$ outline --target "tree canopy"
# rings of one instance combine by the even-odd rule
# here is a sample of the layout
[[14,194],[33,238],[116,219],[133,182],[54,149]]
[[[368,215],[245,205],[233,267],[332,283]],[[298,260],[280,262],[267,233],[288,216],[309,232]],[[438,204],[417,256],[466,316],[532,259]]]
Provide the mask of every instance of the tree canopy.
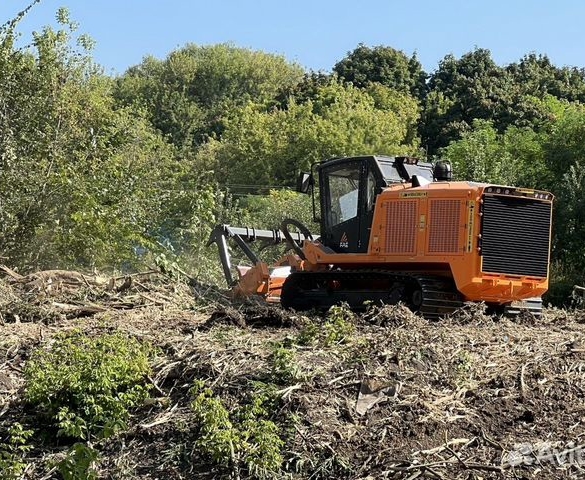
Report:
[[[488,49],[476,48],[460,57],[446,55],[433,72],[425,72],[417,58],[389,46],[358,45],[327,72],[312,72],[277,55],[226,44],[202,46],[187,44],[160,60],[150,55],[118,77],[108,77],[92,58],[92,39],[78,33],[65,8],[57,11],[58,29],[46,28],[34,34],[27,47],[17,46],[18,25],[28,9],[0,29],[0,246],[8,264],[24,269],[73,266],[131,269],[145,262],[182,262],[183,267],[200,274],[211,265],[205,246],[208,232],[216,222],[246,219],[275,224],[284,208],[266,208],[265,202],[283,205],[288,201],[301,218],[309,218],[308,206],[289,191],[299,172],[326,158],[358,154],[403,154],[451,160],[458,178],[550,189],[557,197],[555,213],[554,259],[578,279],[585,267],[585,223],[582,218],[585,118],[585,72],[582,68],[554,65],[546,55],[530,53],[510,65],[497,65]],[[269,194],[272,201],[249,195]]]

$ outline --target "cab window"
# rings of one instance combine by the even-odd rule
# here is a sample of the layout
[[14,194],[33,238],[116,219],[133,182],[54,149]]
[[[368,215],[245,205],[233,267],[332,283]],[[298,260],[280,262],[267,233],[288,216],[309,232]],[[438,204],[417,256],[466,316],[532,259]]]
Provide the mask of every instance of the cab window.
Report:
[[360,176],[360,164],[353,164],[328,172],[329,205],[330,217],[330,225],[334,226],[354,218],[358,215],[359,180]]

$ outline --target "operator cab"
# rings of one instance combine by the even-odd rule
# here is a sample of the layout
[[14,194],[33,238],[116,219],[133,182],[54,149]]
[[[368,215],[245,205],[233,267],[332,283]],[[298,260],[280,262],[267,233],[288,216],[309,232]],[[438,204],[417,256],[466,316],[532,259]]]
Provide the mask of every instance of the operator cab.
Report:
[[[361,157],[341,158],[324,161],[316,166],[319,176],[321,211],[321,224],[320,241],[326,246],[339,253],[367,253],[373,217],[376,197],[386,187],[392,184],[410,182],[416,186],[426,184],[436,180],[450,180],[450,165],[442,163],[438,164],[434,168],[432,164],[408,157],[362,156]],[[446,173],[436,167],[440,166],[448,171],[448,179]]]

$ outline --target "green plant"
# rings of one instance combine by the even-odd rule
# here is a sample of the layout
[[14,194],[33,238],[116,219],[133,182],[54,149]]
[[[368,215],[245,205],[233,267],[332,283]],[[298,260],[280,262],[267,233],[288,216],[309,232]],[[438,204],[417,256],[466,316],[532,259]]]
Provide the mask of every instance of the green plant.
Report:
[[212,390],[206,387],[204,382],[197,381],[190,392],[195,396],[191,405],[199,430],[196,446],[200,452],[212,459],[214,463],[222,467],[238,471],[243,467],[255,478],[270,478],[279,470],[283,461],[281,451],[284,443],[278,434],[278,426],[272,421],[265,418],[268,414],[267,405],[271,397],[265,388],[257,394],[253,394],[250,404],[233,408],[230,413],[220,398],[215,397]]
[[327,318],[327,321],[324,326],[324,346],[330,346],[334,344],[345,343],[355,334],[355,315],[346,304],[332,306],[329,310]]
[[94,338],[88,337],[79,331],[65,335],[59,336],[51,347],[35,351],[26,365],[24,372],[27,383],[25,397],[29,403],[39,408],[59,430],[58,434],[77,439],[89,439],[94,436],[107,437],[125,428],[130,409],[142,404],[147,397],[150,386],[145,381],[150,371],[149,358],[152,353],[151,347],[118,333],[102,335]]
[[205,387],[204,382],[198,381],[191,390],[195,397],[191,405],[193,411],[199,427],[199,437],[197,441],[197,445],[201,451],[208,455],[219,465],[228,466],[236,461],[236,452],[241,450],[240,438],[237,430],[231,422],[229,412],[220,399],[214,397],[212,390]]
[[300,331],[295,340],[297,344],[302,345],[312,345],[318,342],[320,330],[317,324],[313,321],[307,318],[304,324],[301,328]]
[[274,349],[271,355],[271,379],[275,382],[281,384],[286,384],[297,381],[302,378],[302,371],[296,360],[294,350],[286,348],[281,345],[277,345]]
[[473,388],[474,384],[473,378],[474,376],[474,357],[470,352],[463,350],[456,355],[454,366],[454,379],[457,387],[465,387],[469,389]]
[[6,480],[19,479],[27,466],[23,459],[24,455],[32,448],[27,442],[32,435],[34,431],[25,429],[21,424],[17,422],[12,425],[8,430],[8,440],[4,443],[0,443],[0,478]]
[[301,330],[295,341],[300,345],[312,345],[316,344],[322,347],[328,347],[338,344],[347,343],[353,336],[355,332],[355,315],[346,304],[332,306],[329,310],[326,318],[323,324],[319,325],[309,319]]
[[68,450],[66,457],[57,464],[57,468],[64,480],[93,480],[97,478],[97,473],[93,467],[98,458],[98,453],[92,446],[81,443],[76,443]]

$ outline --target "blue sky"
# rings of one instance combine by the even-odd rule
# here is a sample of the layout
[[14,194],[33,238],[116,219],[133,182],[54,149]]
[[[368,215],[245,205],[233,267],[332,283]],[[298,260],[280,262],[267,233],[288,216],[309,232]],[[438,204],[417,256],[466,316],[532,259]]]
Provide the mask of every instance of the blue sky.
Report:
[[[361,42],[369,46],[386,45],[404,51],[408,56],[415,52],[427,72],[435,70],[443,57],[449,53],[458,57],[476,47],[489,49],[497,63],[501,65],[516,61],[526,54],[533,52],[547,54],[557,66],[573,66],[585,68],[585,1],[579,0],[441,0],[417,0],[413,2],[402,0],[312,0],[116,0],[42,0],[28,15],[19,28],[26,39],[31,31],[53,22],[58,7],[68,7],[73,20],[79,23],[79,32],[88,34],[97,42],[93,58],[105,68],[106,73],[120,74],[147,55],[163,58],[170,52],[188,43],[203,45],[227,42],[239,46],[282,55],[308,69],[328,71],[341,59]],[[2,0],[0,4],[0,23],[10,19],[30,2],[18,0]]]

